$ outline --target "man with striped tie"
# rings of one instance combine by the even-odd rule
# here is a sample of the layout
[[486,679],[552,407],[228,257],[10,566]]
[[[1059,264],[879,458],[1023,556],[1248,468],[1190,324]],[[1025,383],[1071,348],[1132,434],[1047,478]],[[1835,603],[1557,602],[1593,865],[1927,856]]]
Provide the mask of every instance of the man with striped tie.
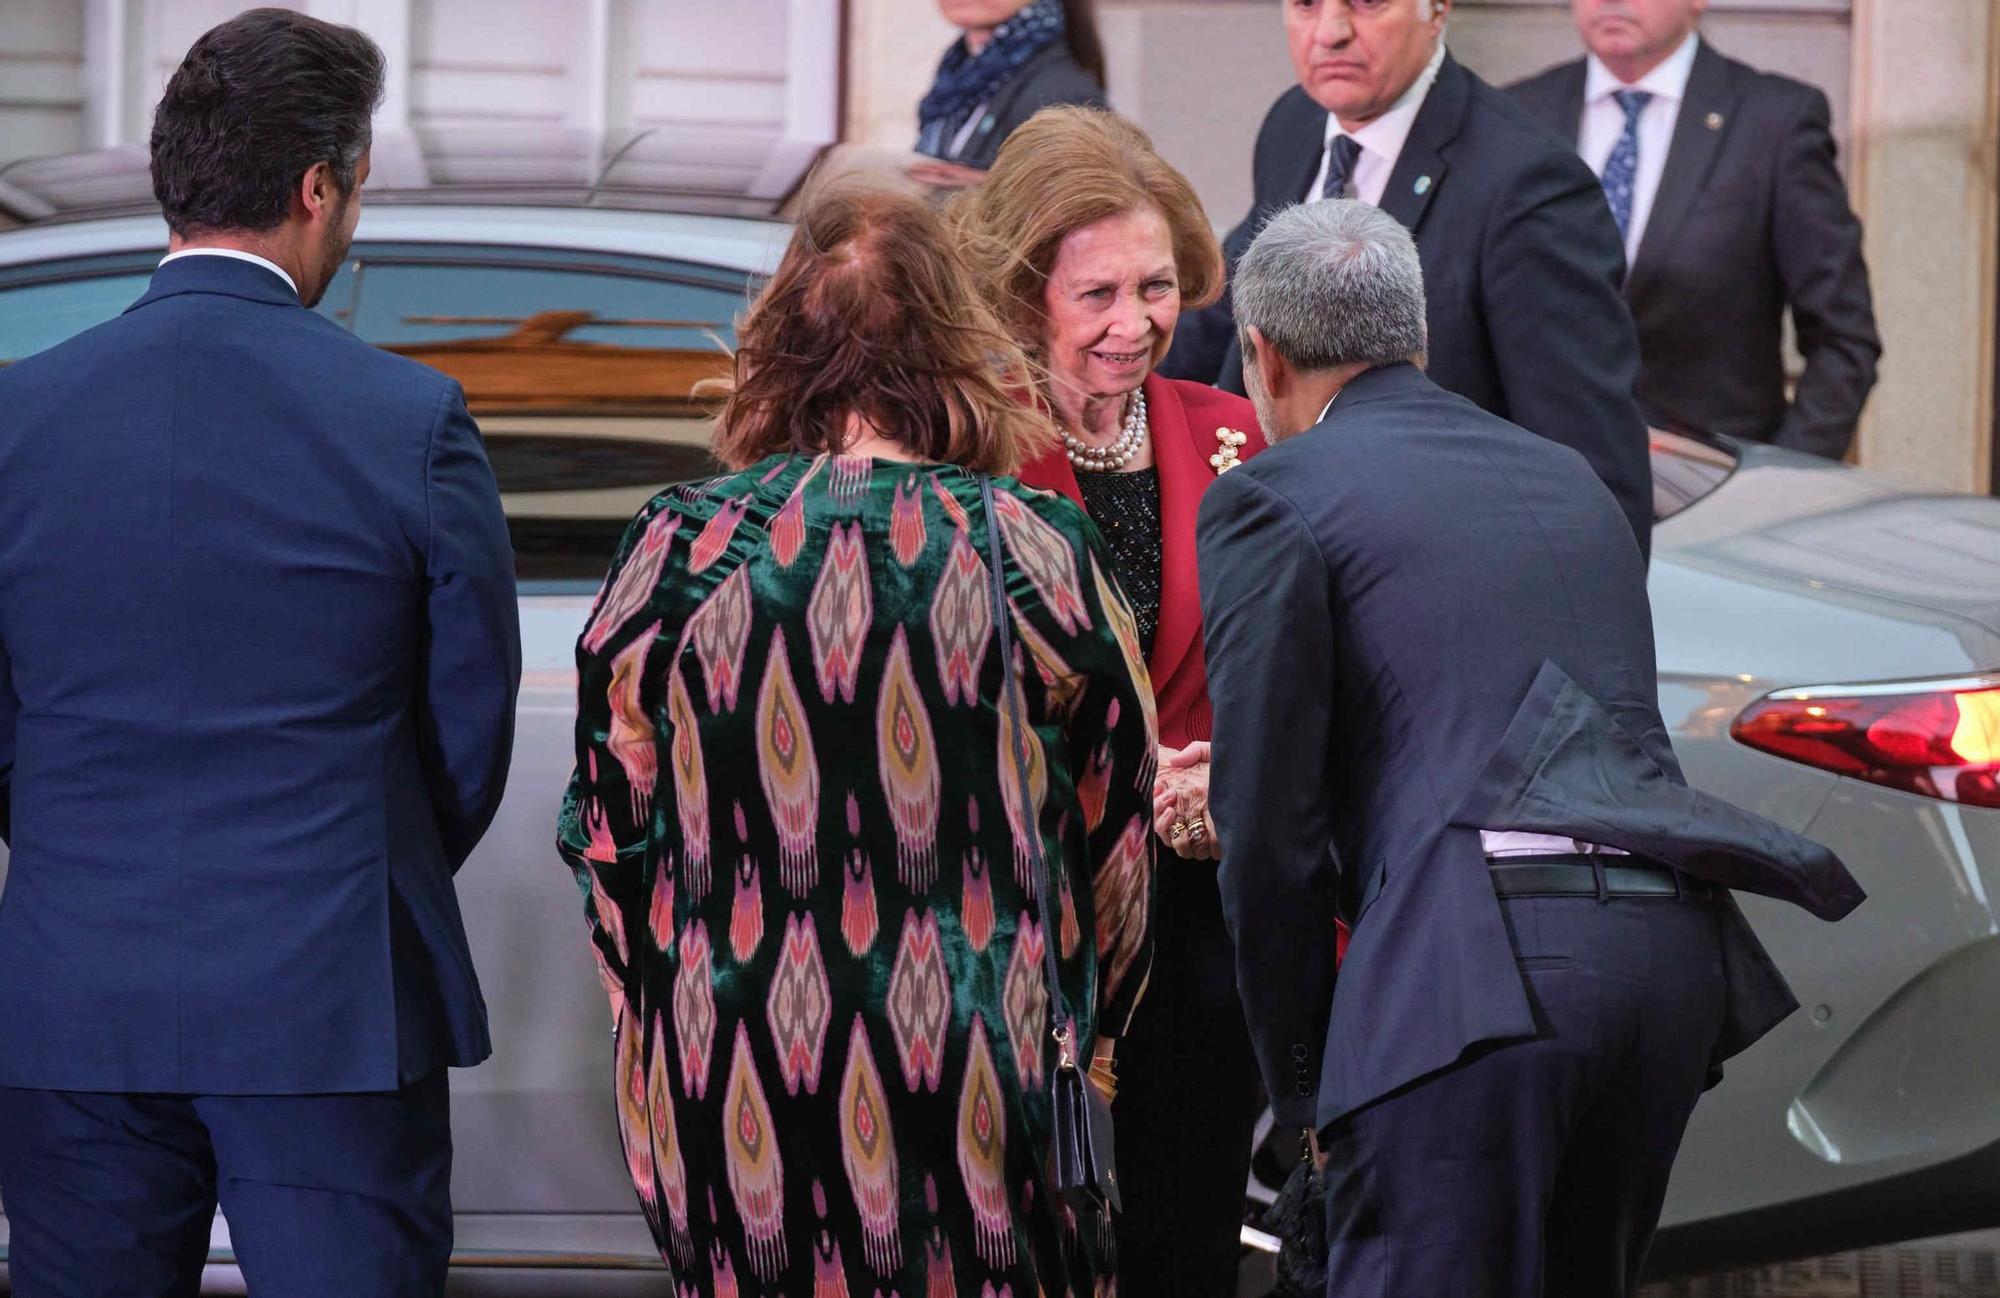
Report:
[[[1835,459],[1845,454],[1875,377],[1880,348],[1859,227],[1837,167],[1827,97],[1816,88],[1727,59],[1695,31],[1707,0],[1572,0],[1577,25],[1590,53],[1510,88],[1518,103],[1568,140],[1599,175],[1631,265],[1624,289],[1639,331],[1643,359],[1637,395],[1657,424],[1771,442]],[[1805,363],[1793,397],[1787,398],[1781,321],[1789,308]]]
[[[1618,501],[1645,553],[1651,527],[1651,482],[1644,421],[1633,393],[1640,359],[1637,336],[1619,289],[1625,266],[1619,236],[1597,179],[1566,144],[1457,62],[1444,47],[1450,0],[1283,0],[1284,28],[1298,84],[1281,95],[1266,116],[1253,152],[1254,207],[1224,242],[1232,264],[1274,211],[1301,201],[1350,196],[1374,204],[1412,230],[1426,282],[1429,378],[1505,419],[1581,452]],[[1183,316],[1164,372],[1242,391],[1241,359],[1228,297],[1213,307]]]

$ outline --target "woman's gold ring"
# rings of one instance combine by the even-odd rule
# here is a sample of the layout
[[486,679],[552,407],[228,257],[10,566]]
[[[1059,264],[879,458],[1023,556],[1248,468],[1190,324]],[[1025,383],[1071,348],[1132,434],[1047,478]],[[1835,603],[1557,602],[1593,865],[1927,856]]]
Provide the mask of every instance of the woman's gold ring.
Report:
[[1204,841],[1208,833],[1208,827],[1204,817],[1198,817],[1186,826],[1187,835],[1196,842]]

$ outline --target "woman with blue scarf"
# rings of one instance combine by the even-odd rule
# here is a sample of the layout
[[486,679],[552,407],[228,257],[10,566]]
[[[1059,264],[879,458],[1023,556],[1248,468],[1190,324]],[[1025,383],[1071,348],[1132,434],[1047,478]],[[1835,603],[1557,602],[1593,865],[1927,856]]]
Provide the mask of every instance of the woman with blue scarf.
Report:
[[1103,49],[1089,0],[939,0],[940,12],[963,33],[944,54],[931,87],[919,107],[918,153],[939,161],[919,164],[910,174],[930,184],[953,188],[978,182],[1008,135],[1043,107],[1063,103],[1105,106]]

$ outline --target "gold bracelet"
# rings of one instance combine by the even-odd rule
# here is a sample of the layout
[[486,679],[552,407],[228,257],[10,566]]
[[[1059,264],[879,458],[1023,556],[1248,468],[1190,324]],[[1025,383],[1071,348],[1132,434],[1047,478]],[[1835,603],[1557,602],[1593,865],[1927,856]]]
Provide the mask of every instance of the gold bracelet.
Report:
[[1115,1098],[1118,1089],[1114,1059],[1108,1056],[1095,1056],[1092,1061],[1087,1074],[1088,1078],[1108,1103]]

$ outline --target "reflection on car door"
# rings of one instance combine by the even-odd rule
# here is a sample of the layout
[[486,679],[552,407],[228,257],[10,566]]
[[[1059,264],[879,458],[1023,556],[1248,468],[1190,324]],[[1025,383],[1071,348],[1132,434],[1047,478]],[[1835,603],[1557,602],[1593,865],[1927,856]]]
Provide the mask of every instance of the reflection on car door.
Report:
[[710,404],[694,394],[699,382],[727,373],[734,318],[745,304],[746,278],[741,273],[651,259],[538,249],[382,244],[361,249],[342,273],[346,304],[337,314],[359,337],[447,372],[461,383],[482,430],[503,492],[523,583],[594,583],[602,577],[625,523],[664,484],[704,475],[713,467],[707,452]]

